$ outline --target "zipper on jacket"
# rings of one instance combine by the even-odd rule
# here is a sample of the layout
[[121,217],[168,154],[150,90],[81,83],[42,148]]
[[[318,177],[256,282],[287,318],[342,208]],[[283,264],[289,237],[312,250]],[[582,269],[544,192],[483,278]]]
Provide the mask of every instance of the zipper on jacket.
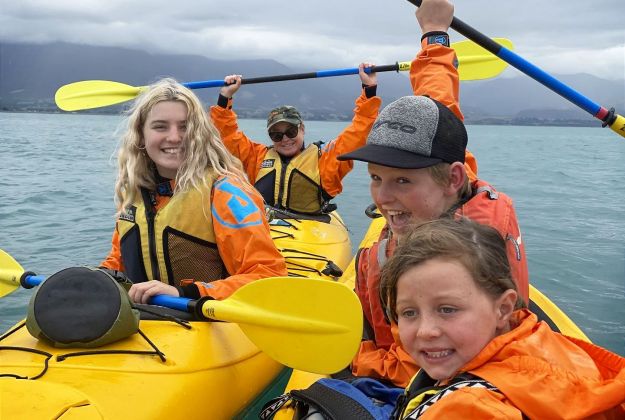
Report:
[[279,191],[278,198],[276,203],[278,208],[286,208],[282,203],[284,195],[284,191],[289,187],[284,184],[287,167],[290,163],[291,159],[287,161],[280,156],[282,162],[281,167],[280,180],[278,185],[279,187]]
[[156,213],[155,209],[156,201],[154,193],[150,192],[143,188],[141,190],[144,203],[146,218],[148,226],[148,242],[151,265],[152,265],[152,274],[154,280],[161,280],[156,250],[156,244],[154,224]]

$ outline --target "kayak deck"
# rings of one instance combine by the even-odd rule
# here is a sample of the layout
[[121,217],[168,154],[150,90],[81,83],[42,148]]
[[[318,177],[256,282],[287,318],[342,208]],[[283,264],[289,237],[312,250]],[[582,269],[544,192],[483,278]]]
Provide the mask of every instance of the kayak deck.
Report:
[[351,243],[348,230],[337,212],[333,212],[320,219],[292,217],[298,215],[275,217],[269,221],[272,239],[277,248],[285,258],[289,275],[295,277],[317,277],[337,280],[342,275],[352,258],[351,251]]
[[[37,413],[37,418],[61,418],[80,413],[80,418],[123,418],[143,419],[166,418],[205,418],[208,412],[212,418],[231,418],[263,391],[284,368],[256,348],[235,324],[212,322],[191,322],[190,330],[170,321],[141,321],[140,328],[164,356],[165,362],[156,354],[114,353],[118,351],[154,352],[153,348],[141,335],[136,334],[115,343],[95,349],[56,349],[32,337],[24,327],[0,341],[0,374],[16,376],[0,378],[0,393],[5,394],[2,398],[2,418],[27,418],[26,412]],[[50,354],[46,369],[46,355],[19,350],[20,347]],[[90,355],[74,355],[85,350],[95,352]],[[38,377],[36,380],[22,380],[14,377]],[[24,399],[12,392],[18,389]]]

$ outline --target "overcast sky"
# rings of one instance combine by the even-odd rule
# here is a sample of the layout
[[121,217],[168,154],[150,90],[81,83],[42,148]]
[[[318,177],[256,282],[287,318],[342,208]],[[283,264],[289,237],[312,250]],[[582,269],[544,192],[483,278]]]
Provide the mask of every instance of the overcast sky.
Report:
[[[419,28],[414,15],[415,7],[406,0],[176,0],[0,0],[0,41],[36,42],[63,41],[76,43],[137,48],[153,52],[196,54],[224,60],[251,58],[273,59],[295,68],[308,71],[355,66],[362,61],[386,64],[412,59],[418,50]],[[588,73],[611,79],[625,79],[625,24],[623,20],[623,0],[456,0],[455,16],[488,36],[508,38],[513,42],[517,53],[548,72],[559,74]],[[460,35],[451,31],[452,41],[463,40]]]

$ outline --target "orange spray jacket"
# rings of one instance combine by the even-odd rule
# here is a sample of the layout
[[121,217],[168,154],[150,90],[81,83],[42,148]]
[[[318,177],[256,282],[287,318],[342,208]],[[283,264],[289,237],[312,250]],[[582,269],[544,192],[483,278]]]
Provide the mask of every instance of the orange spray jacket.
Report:
[[[220,177],[213,183],[209,182],[210,188],[204,194],[194,191],[171,196],[174,186],[171,180],[164,190],[170,192],[163,194],[153,193],[155,204],[154,232],[151,240],[143,201],[141,197],[132,205],[136,211],[130,216],[127,211],[120,215],[112,240],[112,250],[101,265],[107,268],[123,271],[129,269],[138,275],[139,281],[156,279],[178,287],[183,295],[193,298],[207,296],[223,300],[244,284],[262,278],[287,275],[284,258],[277,250],[270,236],[269,227],[264,214],[262,198],[253,188],[232,177]],[[154,261],[145,258],[151,246],[154,250]],[[129,268],[139,266],[140,270]],[[156,265],[161,270],[153,270]],[[154,279],[155,271],[159,277]]]
[[[377,116],[381,102],[380,98],[376,96],[367,99],[363,88],[361,95],[356,99],[353,118],[351,124],[334,140],[324,145],[319,156],[317,170],[321,189],[330,198],[334,197],[342,191],[342,180],[353,168],[353,161],[338,161],[338,156],[352,151],[364,145],[371,128]],[[219,106],[212,106],[210,110],[212,121],[220,133],[222,140],[230,152],[241,160],[250,182],[255,183],[258,175],[262,168],[262,164],[270,148],[266,145],[255,142],[248,138],[238,127],[236,114],[231,108],[231,99],[226,108]],[[274,197],[264,197],[268,204],[274,205]]]
[[[500,419],[521,419],[523,415],[531,419],[625,419],[625,359],[598,346],[553,332],[545,322],[537,322],[537,316],[526,310],[514,313],[512,323],[517,326],[507,333],[494,338],[478,355],[462,368],[459,373],[468,372],[481,378],[498,388],[499,392],[482,388],[463,387],[444,396],[422,413],[420,419],[461,418]],[[409,412],[405,412],[402,418],[409,418]]]
[[[362,342],[359,350],[352,363],[352,373],[357,376],[367,376],[391,380],[396,386],[405,387],[419,368],[410,356],[402,349],[396,325],[387,323],[378,296],[380,267],[379,263],[380,241],[368,249],[360,249],[356,270],[356,291],[361,301],[365,318],[369,323],[371,329]],[[456,214],[468,217],[478,222],[493,226],[501,233],[506,242],[513,275],[519,287],[520,293],[527,302],[529,293],[527,265],[523,243],[511,199],[482,181],[476,180],[477,167],[474,156],[467,151],[465,166],[473,187],[474,191],[481,191],[459,209]],[[458,76],[454,64],[455,54],[452,49],[437,44],[425,46],[411,65],[411,79],[415,94],[426,94],[449,107],[458,117],[462,118],[458,105]],[[392,255],[394,241],[389,241],[384,257]],[[385,239],[388,235],[386,228],[382,233],[380,239]],[[497,195],[497,200],[492,200],[489,190]]]

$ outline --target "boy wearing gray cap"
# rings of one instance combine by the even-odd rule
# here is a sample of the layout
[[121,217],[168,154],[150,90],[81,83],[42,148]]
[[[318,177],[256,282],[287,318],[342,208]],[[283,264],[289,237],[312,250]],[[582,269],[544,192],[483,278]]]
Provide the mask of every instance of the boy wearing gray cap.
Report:
[[529,294],[528,275],[524,248],[511,199],[476,177],[477,167],[471,154],[466,151],[467,134],[458,105],[459,80],[455,64],[455,55],[449,45],[446,32],[453,17],[453,5],[446,0],[424,0],[416,15],[423,32],[422,50],[412,64],[410,77],[415,96],[402,97],[387,106],[382,110],[369,135],[365,146],[338,158],[366,161],[371,179],[370,190],[374,203],[387,222],[376,244],[369,248],[360,249],[357,258],[356,291],[362,303],[366,325],[360,349],[352,364],[352,373],[357,376],[365,376],[389,380],[397,386],[405,387],[418,368],[410,356],[401,348],[396,323],[389,324],[379,301],[379,275],[382,264],[392,254],[399,239],[408,232],[412,224],[442,217],[467,217],[475,221],[495,227],[506,241],[511,268],[520,293],[527,303]]
[[305,127],[299,111],[294,106],[283,106],[273,109],[269,114],[267,122],[268,135],[273,144],[269,146],[252,141],[238,129],[237,117],[232,108],[232,98],[241,86],[241,75],[230,75],[225,78],[226,85],[221,88],[217,106],[212,106],[210,111],[213,122],[220,132],[222,140],[231,153],[241,160],[249,178],[269,206],[305,214],[316,214],[327,213],[337,207],[329,201],[342,191],[342,180],[353,167],[353,161],[338,161],[337,156],[355,149],[365,144],[366,138],[377,115],[382,100],[376,96],[377,78],[375,73],[365,73],[364,69],[372,65],[368,63],[360,63],[359,74],[363,88],[361,95],[357,98],[352,123],[335,139],[322,147],[322,142],[315,142],[306,146],[304,142]]
[[423,0],[416,14],[422,31],[422,50],[411,64],[410,77],[415,96],[402,97],[385,107],[380,113],[368,137],[366,145],[338,158],[366,161],[371,179],[370,189],[374,203],[385,219],[386,224],[377,242],[369,248],[360,249],[356,258],[356,292],[361,301],[365,324],[360,348],[352,363],[351,372],[356,378],[343,371],[328,378],[321,379],[305,390],[293,391],[268,403],[263,414],[271,414],[285,406],[296,412],[295,418],[389,418],[400,395],[419,368],[409,354],[401,347],[397,324],[388,320],[380,301],[380,268],[393,253],[398,240],[409,232],[412,224],[444,217],[466,217],[495,227],[507,242],[507,254],[521,294],[528,301],[527,269],[523,247],[511,199],[476,178],[477,166],[474,157],[466,150],[467,136],[458,103],[459,81],[454,50],[449,47],[447,31],[453,17],[453,5],[447,0]]

